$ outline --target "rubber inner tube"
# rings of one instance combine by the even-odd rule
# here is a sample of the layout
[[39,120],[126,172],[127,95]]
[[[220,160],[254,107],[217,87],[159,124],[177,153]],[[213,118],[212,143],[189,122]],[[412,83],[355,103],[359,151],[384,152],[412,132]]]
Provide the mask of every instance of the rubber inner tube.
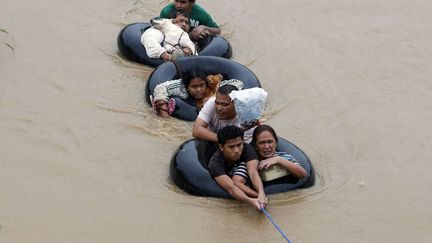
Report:
[[[156,67],[164,63],[162,59],[158,58],[149,58],[145,49],[141,42],[141,37],[144,31],[151,27],[151,24],[146,22],[136,22],[128,25],[121,30],[117,38],[117,44],[120,52],[126,59],[154,67]],[[197,43],[197,47],[199,55],[204,56],[216,56],[226,58],[228,59],[232,57],[232,48],[229,42],[223,37],[219,35],[210,35],[209,37],[202,40]]]
[[[244,88],[261,87],[260,82],[253,72],[243,65],[232,60],[219,57],[205,56],[195,56],[191,57],[185,57],[177,59],[177,66],[172,62],[168,62],[161,65],[152,72],[147,81],[145,89],[145,97],[148,104],[151,105],[150,98],[149,98],[153,93],[155,86],[165,81],[177,79],[185,73],[196,71],[202,71],[207,74],[211,74],[224,73],[226,79],[236,79],[244,81]],[[196,107],[187,103],[183,100],[175,96],[176,104],[176,108],[172,115],[177,118],[188,121],[194,121],[198,115],[198,111]]]
[[[182,144],[175,152],[170,163],[170,175],[175,184],[185,191],[193,195],[208,197],[231,198],[229,194],[219,186],[215,180],[211,177],[207,167],[208,162],[214,152],[218,147],[214,144],[198,139],[190,139]],[[310,187],[315,184],[315,172],[312,163],[305,153],[295,145],[283,138],[279,137],[278,142],[277,151],[287,152],[295,157],[308,174],[305,178],[299,179],[289,175],[269,182],[264,182],[264,189],[266,194],[271,194],[289,191],[294,189]]]

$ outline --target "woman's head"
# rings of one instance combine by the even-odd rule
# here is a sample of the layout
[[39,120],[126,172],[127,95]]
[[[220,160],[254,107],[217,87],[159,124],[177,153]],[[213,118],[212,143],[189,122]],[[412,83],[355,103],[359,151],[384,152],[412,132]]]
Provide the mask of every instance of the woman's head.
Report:
[[251,143],[254,145],[260,158],[265,159],[272,157],[275,155],[278,138],[273,128],[267,125],[260,125],[255,128],[253,135],[253,138]]
[[208,86],[205,73],[200,71],[193,71],[184,74],[182,79],[185,86],[190,96],[197,100],[199,100],[203,99]]

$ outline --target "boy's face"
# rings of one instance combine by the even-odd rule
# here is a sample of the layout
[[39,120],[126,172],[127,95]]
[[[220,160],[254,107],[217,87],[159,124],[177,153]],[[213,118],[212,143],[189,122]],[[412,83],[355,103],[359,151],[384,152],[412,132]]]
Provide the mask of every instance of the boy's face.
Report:
[[187,32],[189,31],[189,18],[183,15],[179,14],[180,15],[177,15],[173,22],[177,25],[182,29]]
[[175,0],[174,3],[175,6],[177,10],[182,10],[186,12],[190,12],[192,8],[193,3],[190,2],[190,0]]
[[243,141],[241,137],[237,137],[237,138],[230,139],[224,144],[219,144],[219,147],[223,153],[223,154],[227,161],[234,162],[240,159],[241,155],[243,151]]

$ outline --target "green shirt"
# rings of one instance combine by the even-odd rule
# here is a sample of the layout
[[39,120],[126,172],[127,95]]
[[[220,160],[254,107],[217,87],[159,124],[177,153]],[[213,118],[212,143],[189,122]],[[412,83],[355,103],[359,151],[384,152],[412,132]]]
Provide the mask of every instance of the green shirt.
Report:
[[[189,14],[189,18],[190,24],[193,28],[199,25],[203,25],[208,27],[212,27],[219,28],[219,26],[213,20],[211,17],[203,8],[196,4],[193,4],[191,11]],[[163,18],[172,18],[172,13],[175,13],[177,10],[174,5],[175,4],[171,3],[165,7],[161,10],[160,17]]]

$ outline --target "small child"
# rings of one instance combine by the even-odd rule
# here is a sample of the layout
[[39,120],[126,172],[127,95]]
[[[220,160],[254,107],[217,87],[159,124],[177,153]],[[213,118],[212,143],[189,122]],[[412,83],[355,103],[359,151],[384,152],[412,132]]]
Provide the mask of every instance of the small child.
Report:
[[213,96],[217,88],[219,83],[222,79],[222,74],[214,75],[208,75],[207,78],[204,72],[196,72],[188,73],[183,76],[183,79],[172,80],[161,83],[156,86],[153,93],[152,104],[158,115],[162,117],[169,117],[175,108],[175,100],[170,97],[176,96],[180,97],[188,103],[195,106],[200,110],[209,97]]

